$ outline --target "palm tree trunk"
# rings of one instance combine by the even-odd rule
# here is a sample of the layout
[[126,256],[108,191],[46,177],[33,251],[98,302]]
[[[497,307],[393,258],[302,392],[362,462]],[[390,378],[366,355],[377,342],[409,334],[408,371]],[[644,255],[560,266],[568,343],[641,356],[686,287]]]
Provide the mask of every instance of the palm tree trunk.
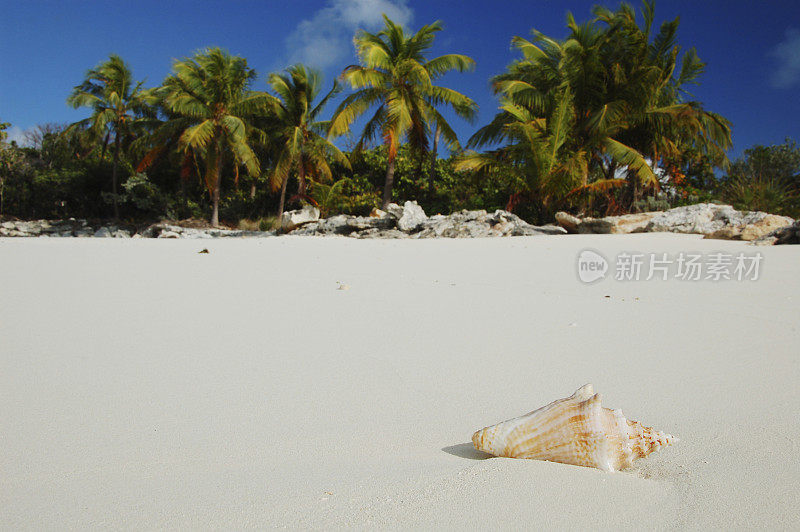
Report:
[[390,158],[387,169],[385,184],[383,195],[382,208],[385,209],[392,200],[392,190],[393,186],[396,162],[395,158]]
[[257,190],[255,181],[253,181],[251,185],[250,195],[250,199],[252,200],[255,199]]
[[287,189],[288,175],[283,180],[281,190],[278,212],[278,216],[279,222],[284,211],[285,205],[286,187]]
[[438,143],[440,135],[440,129],[437,123],[437,125],[434,136],[431,157],[431,165],[428,176],[428,187],[429,201],[433,202],[434,196],[434,185],[438,147]]
[[119,161],[120,143],[120,139],[119,135],[115,135],[115,144],[112,171],[112,187],[113,199],[114,219],[119,219],[119,213],[117,191],[117,176]]
[[302,159],[298,165],[298,178],[299,182],[298,195],[299,197],[304,198],[306,195],[307,184],[305,176],[305,169],[303,164]]
[[184,209],[188,211],[188,200],[186,192],[185,180],[182,176],[179,180],[180,182],[180,193],[181,203]]
[[212,194],[212,199],[213,207],[211,221],[211,225],[214,227],[219,227],[219,205],[221,182],[221,155],[219,152],[219,147],[217,147],[216,174],[214,188]]

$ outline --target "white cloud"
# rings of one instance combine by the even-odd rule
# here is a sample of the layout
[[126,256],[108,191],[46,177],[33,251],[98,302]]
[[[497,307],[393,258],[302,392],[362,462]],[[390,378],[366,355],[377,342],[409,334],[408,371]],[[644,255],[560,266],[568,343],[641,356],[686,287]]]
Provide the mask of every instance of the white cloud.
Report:
[[771,81],[773,86],[779,88],[789,88],[796,84],[800,84],[800,31],[796,29],[791,28],[786,31],[786,38],[771,51],[770,55],[777,59],[777,69],[773,72]]
[[25,135],[26,131],[21,128],[17,126],[12,126],[5,130],[8,136],[5,141],[9,143],[16,140],[17,145],[22,147],[28,145],[28,140]]
[[347,63],[352,49],[352,37],[357,29],[363,29],[374,32],[383,26],[382,16],[384,13],[395,22],[405,26],[412,20],[413,12],[405,0],[329,0],[326,6],[317,12],[310,18],[302,21],[287,39],[286,44],[290,64],[300,62],[319,68],[334,66],[338,62]]

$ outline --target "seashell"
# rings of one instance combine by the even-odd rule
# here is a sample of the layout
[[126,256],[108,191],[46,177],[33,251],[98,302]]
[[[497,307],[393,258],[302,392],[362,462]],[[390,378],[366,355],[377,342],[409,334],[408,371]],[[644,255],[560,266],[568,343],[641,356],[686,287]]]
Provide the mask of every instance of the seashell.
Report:
[[576,390],[572,396],[557,400],[528,414],[487,427],[474,433],[472,439],[475,449],[500,457],[535,459],[596,468],[609,472],[629,467],[635,459],[647,456],[661,447],[678,440],[672,436],[625,418],[621,410],[613,410],[602,407],[600,394],[595,394],[590,383]]

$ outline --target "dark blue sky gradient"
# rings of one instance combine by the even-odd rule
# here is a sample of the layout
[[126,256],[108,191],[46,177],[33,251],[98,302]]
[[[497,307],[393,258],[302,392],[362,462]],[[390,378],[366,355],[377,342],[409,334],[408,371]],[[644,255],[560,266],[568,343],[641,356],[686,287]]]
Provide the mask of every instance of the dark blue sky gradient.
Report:
[[[0,0],[0,119],[22,129],[46,122],[72,122],[87,116],[87,110],[70,110],[64,102],[72,87],[80,82],[85,71],[115,52],[130,63],[136,77],[156,86],[169,71],[171,62],[205,46],[220,46],[244,57],[261,75],[255,89],[265,89],[264,74],[284,67],[292,56],[286,40],[303,20],[309,19],[332,2],[347,1],[209,0],[70,1]],[[778,89],[772,79],[786,61],[774,56],[774,51],[795,30],[800,30],[800,5],[794,0],[764,2],[676,0],[657,4],[657,23],[681,15],[679,42],[685,47],[695,46],[708,65],[701,85],[692,91],[707,108],[727,116],[734,124],[734,157],[750,145],[778,143],[788,136],[800,141],[800,79]],[[502,71],[515,56],[509,45],[512,35],[528,36],[532,27],[558,39],[566,35],[565,16],[569,9],[579,21],[588,19],[595,1],[409,1],[404,5],[412,11],[411,29],[441,18],[446,29],[438,35],[433,54],[464,53],[476,59],[477,67],[474,73],[449,75],[441,82],[476,99],[481,108],[478,121],[472,125],[452,120],[463,142],[495,114],[497,102],[489,88],[489,77]],[[348,45],[340,62],[325,69],[326,84],[355,58]],[[614,8],[618,2],[600,2]]]

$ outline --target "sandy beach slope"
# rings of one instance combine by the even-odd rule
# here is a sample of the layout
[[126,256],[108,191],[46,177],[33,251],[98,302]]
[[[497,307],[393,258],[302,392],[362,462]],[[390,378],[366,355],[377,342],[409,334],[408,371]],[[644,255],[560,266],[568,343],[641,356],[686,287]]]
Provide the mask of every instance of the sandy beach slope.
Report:
[[[609,528],[638,529],[729,528],[796,529],[800,504],[800,319],[800,245],[763,248],[684,235],[644,234],[462,240],[380,241],[287,237],[259,240],[194,241],[70,239],[0,239],[0,529],[328,527]],[[526,412],[568,394],[589,381],[603,394],[605,406],[622,408],[627,416],[680,437],[681,441],[618,473],[537,461],[485,458],[468,444],[473,430]],[[755,282],[659,281],[581,283],[576,277],[575,256],[586,247],[613,258],[619,252],[762,252],[761,279]]]

